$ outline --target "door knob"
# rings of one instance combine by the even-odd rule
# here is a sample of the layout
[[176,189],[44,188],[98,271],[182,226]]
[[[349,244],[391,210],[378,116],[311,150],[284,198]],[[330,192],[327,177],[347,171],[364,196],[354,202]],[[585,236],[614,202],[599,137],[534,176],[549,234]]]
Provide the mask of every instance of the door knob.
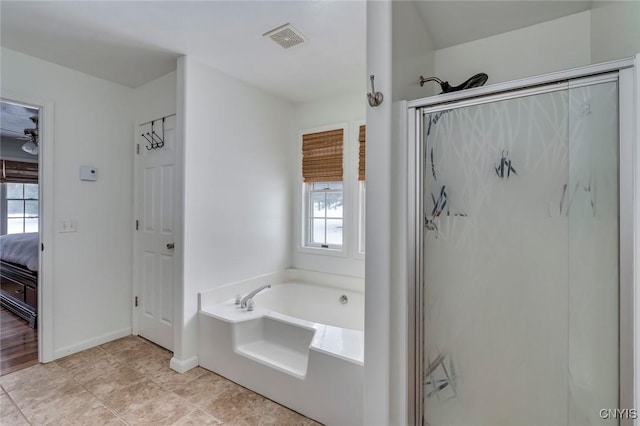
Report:
[[167,245],[166,243],[166,248],[169,249],[174,249],[174,243],[168,243]]

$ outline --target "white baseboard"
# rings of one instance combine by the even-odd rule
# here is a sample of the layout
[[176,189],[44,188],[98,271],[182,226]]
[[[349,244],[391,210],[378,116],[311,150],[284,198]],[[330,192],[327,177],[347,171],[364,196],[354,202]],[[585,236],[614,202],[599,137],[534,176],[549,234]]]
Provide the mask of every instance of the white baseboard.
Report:
[[179,373],[184,373],[198,366],[199,364],[198,356],[194,356],[185,360],[180,360],[173,356],[170,361],[170,368],[175,371]]
[[53,359],[57,359],[82,351],[114,340],[131,335],[131,327],[125,328],[108,333],[62,348],[54,350]]

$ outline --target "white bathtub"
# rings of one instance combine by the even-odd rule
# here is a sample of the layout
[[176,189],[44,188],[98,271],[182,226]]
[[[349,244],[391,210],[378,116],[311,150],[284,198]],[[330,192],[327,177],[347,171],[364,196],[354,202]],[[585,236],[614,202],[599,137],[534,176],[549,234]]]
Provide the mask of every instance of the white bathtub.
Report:
[[[355,278],[297,270],[289,270],[228,285],[200,294],[199,327],[199,364],[290,408],[328,425],[362,424],[362,403],[364,336],[364,311],[363,280]],[[254,297],[254,311],[244,310],[234,303],[234,295],[243,295],[264,284],[273,285]]]

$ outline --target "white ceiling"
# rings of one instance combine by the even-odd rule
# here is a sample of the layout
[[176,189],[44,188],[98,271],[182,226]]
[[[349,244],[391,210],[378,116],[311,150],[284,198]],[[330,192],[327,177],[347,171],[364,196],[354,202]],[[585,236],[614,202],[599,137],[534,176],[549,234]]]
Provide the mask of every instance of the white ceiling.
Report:
[[[228,74],[293,102],[306,102],[356,90],[366,91],[366,5],[363,0],[349,1],[308,0],[304,1],[37,1],[2,1],[0,5],[0,40],[3,46],[130,87],[136,87],[175,69],[178,55],[190,55]],[[590,1],[417,1],[417,10],[437,48],[443,48],[590,9]],[[291,23],[308,39],[308,43],[286,50],[261,35],[285,23]]]
[[10,159],[33,162],[39,157],[27,153],[20,148],[30,139],[24,132],[25,129],[34,129],[36,126],[30,117],[39,115],[39,111],[28,107],[6,102],[0,102],[0,157],[4,159]]
[[[294,102],[309,101],[349,91],[364,90],[366,82],[366,62],[365,3],[361,1],[104,1],[77,1],[27,2],[2,0],[0,4],[1,42],[3,46],[131,87],[137,87],[176,68],[176,57],[186,53],[222,71]],[[289,22],[307,37],[308,43],[286,50],[262,35],[266,32]]]

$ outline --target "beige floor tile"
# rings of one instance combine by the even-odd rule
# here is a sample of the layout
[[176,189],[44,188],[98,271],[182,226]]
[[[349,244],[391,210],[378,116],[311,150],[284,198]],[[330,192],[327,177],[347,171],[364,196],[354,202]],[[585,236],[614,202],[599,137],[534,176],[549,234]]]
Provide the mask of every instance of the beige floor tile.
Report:
[[[16,399],[15,400],[18,406],[30,422],[35,425],[44,425],[60,419],[96,402],[96,399],[80,385],[75,382],[72,382],[59,387],[51,389],[46,392],[41,394],[34,398],[26,399],[22,402]],[[23,405],[24,401],[28,401],[28,404]]]
[[120,371],[126,368],[112,356],[101,350],[102,354],[96,356],[91,360],[85,360],[82,362],[71,362],[63,364],[67,366],[65,369],[73,379],[82,384],[86,384],[97,379],[117,376]]
[[0,397],[0,424],[3,425],[20,426],[29,424],[27,420],[18,408],[7,394],[3,391]]
[[102,350],[97,347],[94,347],[81,352],[66,356],[62,358],[56,360],[55,363],[61,367],[67,370],[71,370],[79,367],[83,367],[93,362],[102,356],[109,356],[106,352]]
[[198,409],[183,417],[173,424],[173,426],[187,426],[214,425],[223,424],[220,420],[199,409]]
[[128,424],[133,425],[145,424],[154,425],[170,425],[194,410],[195,407],[179,396],[173,393],[165,393],[161,395],[153,398],[147,398],[142,402],[129,405],[124,412],[118,415]]
[[[83,383],[86,389],[98,398],[103,401],[113,396],[122,390],[132,385],[147,380],[140,373],[128,367],[121,367],[119,364],[115,366],[111,365],[107,368],[103,370],[97,369],[92,372],[94,377]],[[90,372],[85,373],[90,375]]]
[[81,357],[76,357],[76,355],[71,355],[55,362],[67,371],[71,377],[79,383],[84,384],[101,377],[109,377],[117,374],[119,370],[123,370],[123,366],[111,355],[102,350],[98,350],[90,357],[85,356]]
[[241,391],[230,394],[225,394],[203,407],[206,412],[221,420],[225,423],[230,423],[234,425],[252,426],[258,424],[262,415],[258,410],[263,404],[264,397],[243,388]]
[[158,349],[157,349],[149,344],[145,344],[138,347],[126,349],[111,353],[112,356],[118,361],[124,364],[137,363],[155,357],[159,353]]
[[276,403],[272,401],[265,399],[258,410],[261,414],[259,424],[264,425],[313,426],[320,425],[320,424],[298,413]]
[[100,345],[99,344],[99,348],[111,354],[121,351],[126,350],[134,349],[143,347],[151,345],[147,341],[137,336],[130,335],[126,337],[122,338]]
[[126,425],[118,417],[97,400],[94,400],[91,404],[82,407],[64,416],[53,421],[48,425],[81,426],[117,426]]
[[37,387],[41,389],[59,386],[69,380],[70,376],[59,366],[55,362],[44,364],[38,364],[22,370],[0,377],[0,382],[5,391],[9,393],[20,388],[32,388]]
[[175,389],[175,388],[184,386],[201,376],[207,371],[199,367],[194,368],[184,373],[178,373],[167,367],[159,370],[152,374],[148,375],[149,378],[155,382],[166,387],[171,390]]
[[238,393],[243,393],[245,389],[238,385],[214,373],[205,370],[203,374],[187,384],[174,387],[173,391],[186,399],[193,404],[203,408],[209,405],[222,396],[226,396],[230,397]]
[[170,370],[169,366],[171,357],[171,353],[164,351],[155,350],[157,351],[151,352],[147,357],[132,360],[129,364],[132,368],[145,375],[151,375],[155,374],[159,371],[165,371]]
[[303,426],[320,425],[317,423],[299,414],[264,397],[255,398],[255,402],[252,405],[253,416],[248,417],[248,421],[256,425],[293,426]]
[[119,415],[122,413],[132,410],[139,406],[144,405],[147,401],[159,398],[168,393],[166,389],[147,379],[131,384],[131,385],[115,389],[105,394],[96,395],[103,404],[114,411]]

